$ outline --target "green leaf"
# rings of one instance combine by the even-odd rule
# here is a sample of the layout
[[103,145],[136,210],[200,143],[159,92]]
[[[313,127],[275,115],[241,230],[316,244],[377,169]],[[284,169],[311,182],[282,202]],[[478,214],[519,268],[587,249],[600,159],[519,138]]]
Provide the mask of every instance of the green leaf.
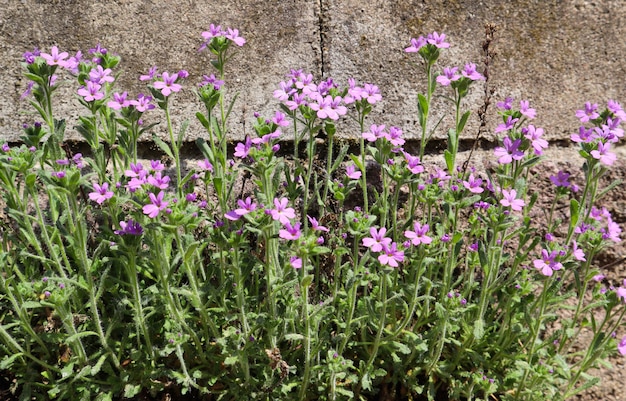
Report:
[[224,360],[224,364],[228,366],[229,365],[233,365],[237,363],[238,361],[238,357],[236,356],[229,356]]
[[469,110],[462,115],[458,125],[457,126],[457,131],[456,129],[457,135],[462,132],[464,128],[471,113]]
[[97,364],[94,364],[91,370],[91,375],[94,376],[99,373],[103,364],[106,359],[106,355],[102,355],[96,363]]
[[174,157],[171,149],[169,145],[162,140],[157,136],[153,134],[153,141],[157,144],[159,148],[165,152],[170,158],[174,159]]
[[197,118],[204,128],[208,131],[211,129],[210,124],[205,115],[199,112],[197,112],[196,115]]
[[78,333],[71,335],[64,340],[68,343],[70,343],[81,338],[91,336],[99,336],[98,333],[91,331],[87,331]]
[[423,95],[422,94],[418,94],[418,114],[420,122],[421,125],[424,126],[426,119],[427,114],[428,116],[429,110],[429,106],[427,98]]
[[444,152],[444,156],[446,164],[447,167],[449,171],[453,171],[454,160],[454,156],[449,150],[445,150]]
[[142,385],[138,385],[126,384],[124,388],[124,397],[127,398],[132,398],[134,397],[141,392]]
[[290,341],[299,341],[304,339],[305,338],[303,335],[296,333],[290,333],[285,335],[285,340]]
[[473,335],[475,339],[480,339],[483,337],[484,333],[484,320],[481,318],[475,321],[473,329]]

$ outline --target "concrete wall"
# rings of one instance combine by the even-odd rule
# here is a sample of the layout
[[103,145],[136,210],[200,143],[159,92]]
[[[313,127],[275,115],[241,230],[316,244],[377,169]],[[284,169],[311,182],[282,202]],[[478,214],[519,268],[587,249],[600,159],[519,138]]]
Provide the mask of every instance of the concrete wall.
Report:
[[[494,22],[498,27],[495,44],[498,55],[491,67],[490,85],[494,90],[494,103],[509,95],[518,100],[527,98],[539,113],[535,125],[545,127],[548,138],[553,141],[565,138],[578,127],[574,112],[587,101],[601,103],[613,98],[626,104],[626,6],[623,0],[535,0],[434,0],[430,1],[410,0],[264,0],[215,1],[117,0],[0,0],[0,70],[4,71],[0,84],[0,138],[12,141],[19,137],[21,123],[33,121],[30,106],[19,98],[27,83],[21,76],[21,53],[36,47],[47,50],[54,44],[67,51],[86,50],[98,43],[122,56],[120,86],[134,95],[146,89],[136,78],[154,64],[162,71],[186,69],[191,73],[184,92],[175,97],[176,125],[201,109],[190,89],[199,82],[203,73],[211,72],[206,53],[196,52],[202,40],[200,34],[211,22],[237,28],[248,41],[228,67],[227,85],[230,95],[239,92],[232,121],[234,139],[251,132],[252,111],[271,113],[278,105],[271,95],[290,68],[302,68],[318,77],[332,77],[344,85],[348,77],[376,84],[382,89],[384,101],[376,107],[370,122],[400,126],[409,137],[419,138],[416,117],[416,91],[424,91],[424,75],[417,55],[403,52],[410,39],[436,30],[447,34],[452,47],[442,55],[437,68],[474,62],[480,65],[482,60],[481,48],[485,22]],[[81,112],[74,95],[76,88],[73,81],[57,101],[58,116],[73,119]],[[478,85],[471,92],[465,105],[475,112],[467,130],[468,137],[474,137],[477,127],[476,111],[483,101],[482,88]],[[197,124],[192,124],[188,138],[192,140],[203,133]],[[444,114],[445,101],[439,100],[433,114]],[[341,133],[354,136],[354,126],[346,126]],[[491,108],[489,126],[494,126],[497,117]],[[444,137],[448,127],[442,127],[439,137]],[[156,110],[152,118],[163,118]]]

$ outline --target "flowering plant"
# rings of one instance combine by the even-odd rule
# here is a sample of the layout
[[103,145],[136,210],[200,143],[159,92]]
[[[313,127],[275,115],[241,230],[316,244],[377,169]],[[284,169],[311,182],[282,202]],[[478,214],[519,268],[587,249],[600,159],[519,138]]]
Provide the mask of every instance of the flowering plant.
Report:
[[[565,171],[552,177],[554,201],[539,212],[534,173],[548,144],[541,129],[529,123],[537,114],[524,99],[514,108],[512,98],[499,103],[501,145],[493,151],[498,164],[487,172],[457,166],[458,140],[469,118],[462,101],[474,84],[487,78],[472,64],[435,71],[439,54],[450,46],[443,33],[412,39],[406,52],[420,55],[427,75],[427,93],[418,95],[418,117],[422,130],[419,153],[413,156],[400,128],[366,123],[382,96],[377,86],[350,79],[346,86],[293,69],[274,93],[280,108],[268,119],[256,114],[255,134],[229,148],[225,74],[231,51],[246,44],[237,30],[212,25],[202,36],[217,75],[205,75],[195,91],[204,111],[196,114],[208,137],[197,141],[204,158],[194,163],[181,157],[187,123],[175,134],[170,114],[190,75],[185,71],[158,73],[156,66],[139,79],[148,82],[148,93],[135,96],[114,90],[120,57],[98,45],[85,56],[52,50],[25,53],[25,76],[31,81],[25,94],[43,121],[24,128],[23,145],[2,146],[0,173],[5,213],[1,220],[0,283],[0,371],[14,379],[11,391],[22,398],[109,400],[174,390],[221,399],[352,399],[370,399],[376,393],[390,397],[511,400],[566,399],[597,383],[588,371],[617,351],[626,355],[626,339],[621,324],[626,308],[626,285],[608,288],[593,258],[611,243],[620,241],[620,228],[607,209],[597,207],[597,199],[608,190],[600,181],[616,159],[610,147],[624,135],[620,125],[626,115],[618,103],[610,100],[605,111],[590,103],[576,113],[583,125],[571,139],[580,145],[585,181],[575,185]],[[89,148],[89,155],[75,153],[63,144],[66,122],[53,114],[53,94],[65,77],[78,82],[76,96],[87,112],[75,124]],[[443,166],[424,163],[426,144],[434,129],[428,123],[434,91],[448,91],[455,110]],[[144,113],[158,112],[164,113],[169,142],[153,137],[166,161],[138,158],[138,139],[154,127],[143,122]],[[335,140],[336,121],[352,115],[361,133],[357,154]],[[556,207],[566,202],[570,210],[565,219],[555,216]],[[324,131],[326,155],[319,156],[317,135]],[[280,150],[285,139],[293,139],[293,156]],[[583,334],[590,339],[587,347],[579,347]]]

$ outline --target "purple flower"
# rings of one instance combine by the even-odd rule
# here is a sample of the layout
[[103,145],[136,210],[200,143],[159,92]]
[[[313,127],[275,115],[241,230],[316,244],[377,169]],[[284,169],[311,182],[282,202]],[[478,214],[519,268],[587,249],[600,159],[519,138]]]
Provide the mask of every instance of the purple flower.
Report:
[[303,263],[302,259],[296,256],[291,256],[290,259],[290,265],[295,269],[301,269],[303,264]]
[[151,203],[143,206],[143,213],[147,215],[151,218],[153,218],[157,216],[161,210],[165,209],[169,203],[169,202],[163,200],[164,196],[164,192],[160,191],[158,195],[155,196],[153,193],[149,193],[149,196]]
[[473,81],[480,80],[485,80],[485,77],[480,73],[476,70],[476,65],[473,63],[468,63],[464,65],[464,70],[462,71],[462,75],[467,78]]
[[290,125],[290,121],[286,119],[286,115],[280,111],[276,111],[274,116],[271,121],[278,126],[283,127],[289,126]]
[[307,215],[307,217],[311,225],[311,228],[316,231],[328,232],[330,230],[329,229],[319,224],[319,222],[314,218]]
[[403,152],[405,159],[407,163],[407,167],[410,172],[414,174],[419,174],[423,172],[424,172],[424,168],[421,164],[420,158],[417,156],[413,156],[406,152]]
[[165,165],[159,160],[151,160],[150,163],[150,169],[155,172],[162,171],[165,169]]
[[591,104],[590,102],[586,102],[585,104],[585,108],[581,110],[577,110],[576,113],[576,118],[577,116],[580,120],[580,121],[584,123],[597,118],[599,117],[599,115],[596,110],[597,110],[598,106],[597,104]]
[[153,85],[155,89],[160,89],[163,96],[167,97],[173,92],[179,92],[183,87],[179,84],[175,83],[178,78],[177,72],[171,75],[167,72],[163,72],[162,76],[161,74],[162,81],[155,81]]
[[520,110],[521,114],[525,116],[529,119],[534,119],[536,115],[536,110],[532,108],[529,107],[529,101],[525,100],[521,100],[520,103]]
[[154,66],[150,68],[147,74],[143,75],[142,74],[139,78],[140,81],[146,81],[154,79],[154,78],[156,75],[157,70],[157,66]]
[[402,137],[403,132],[400,128],[393,126],[391,126],[389,132],[385,134],[385,139],[386,139],[394,146],[398,147],[402,146],[405,142],[405,141]]
[[410,231],[408,230],[404,232],[404,236],[411,241],[412,244],[417,246],[421,244],[429,244],[432,242],[432,238],[426,235],[429,229],[429,225],[427,224],[422,225],[422,224],[416,221],[414,223],[414,231]]
[[601,230],[603,234],[603,239],[612,241],[616,243],[621,242],[620,235],[622,231],[618,224],[613,221],[609,216],[608,219],[607,228]]
[[130,168],[129,170],[125,170],[124,175],[127,177],[131,178],[136,177],[140,177],[143,173],[144,177],[147,173],[143,168],[143,167],[141,163],[136,163],[136,164],[131,162],[130,164]]
[[35,84],[35,82],[34,81],[30,81],[27,83],[27,87],[20,97],[20,100],[22,100],[29,96],[30,95]]
[[124,221],[120,221],[119,223],[121,230],[115,230],[114,233],[118,235],[128,235],[139,236],[143,234],[143,229],[141,225],[137,222],[131,219],[130,218],[128,222]]
[[93,184],[94,188],[94,192],[89,193],[89,198],[99,204],[102,204],[106,200],[112,198],[114,194],[113,192],[108,190],[108,183],[104,182],[101,186],[97,183]]
[[360,96],[365,99],[366,99],[369,104],[374,104],[382,100],[382,96],[380,93],[378,86],[371,84],[366,83],[361,91]]
[[59,65],[61,68],[65,67],[66,63],[65,59],[69,56],[67,52],[63,52],[59,53],[57,46],[52,46],[50,54],[41,52],[40,56],[45,59],[47,64],[51,66],[55,65]]
[[284,228],[279,230],[279,237],[286,240],[296,240],[301,237],[300,223],[298,222],[293,225],[288,221],[284,224]]
[[387,265],[393,267],[399,267],[398,262],[402,262],[404,259],[404,251],[397,250],[397,244],[394,242],[389,245],[382,245],[382,253],[378,257],[378,261],[383,265]]
[[286,225],[291,219],[295,218],[295,209],[288,207],[288,199],[284,197],[280,199],[276,198],[273,201],[275,208],[270,210],[269,212],[273,220],[278,220],[282,225]]
[[197,165],[200,170],[204,171],[213,172],[213,166],[208,159],[203,159],[205,160],[199,161],[198,160]]
[[545,149],[548,147],[548,143],[545,139],[541,138],[544,132],[543,128],[535,128],[534,125],[529,125],[528,127],[522,130],[526,138],[531,141],[531,144],[534,149],[534,153],[537,155],[541,155],[543,153],[543,149]]
[[356,180],[360,178],[362,174],[361,171],[357,171],[356,169],[356,165],[354,164],[350,164],[346,166],[346,176],[351,179]]
[[579,132],[578,134],[574,133],[570,137],[573,142],[580,143],[588,143],[592,141],[595,137],[595,135],[593,129],[587,129],[583,126],[579,126]]
[[110,75],[112,71],[109,68],[105,69],[102,66],[98,65],[89,72],[89,77],[91,81],[95,82],[101,85],[103,85],[107,82],[111,83],[115,80],[113,76]]
[[610,151],[610,143],[606,143],[598,142],[598,146],[597,150],[593,150],[590,152],[593,158],[597,159],[603,164],[609,166],[615,162],[617,158],[616,154]]
[[167,189],[169,185],[170,177],[166,175],[167,176],[163,177],[160,171],[154,174],[147,177],[147,183],[157,188],[162,189]]
[[558,271],[563,267],[561,263],[554,261],[558,255],[558,251],[551,251],[549,254],[546,249],[542,249],[542,258],[533,261],[534,267],[541,271],[541,274],[548,277],[552,276],[554,271]]
[[223,36],[225,32],[223,31],[221,26],[219,25],[210,24],[209,29],[209,31],[203,31],[201,34],[205,41],[209,41],[213,38],[215,37],[219,37]]
[[572,253],[574,258],[579,261],[586,261],[585,255],[583,250],[579,248],[577,243],[574,239],[572,242]]
[[513,118],[512,116],[508,116],[506,122],[507,123],[499,124],[496,128],[494,133],[498,133],[508,131],[512,129],[517,121],[520,119],[516,118]]
[[517,139],[513,142],[509,137],[505,137],[503,140],[504,147],[497,147],[494,151],[495,156],[499,157],[498,162],[501,164],[508,164],[515,160],[519,160],[524,157],[524,153],[518,150],[521,143],[521,139]]
[[242,158],[242,159],[247,157],[252,146],[252,142],[249,136],[246,136],[245,143],[237,143],[236,147],[235,148],[234,156],[237,157]]
[[126,99],[128,94],[125,90],[122,94],[116,93],[113,94],[113,100],[110,100],[107,104],[108,107],[115,110],[119,110],[123,108],[127,107],[130,105],[130,101]]
[[253,211],[257,209],[257,204],[252,201],[250,197],[246,197],[245,201],[240,199],[236,202],[240,207],[226,213],[225,216],[228,219],[234,221],[238,220],[240,217]]
[[478,178],[475,178],[473,174],[470,174],[467,181],[463,181],[463,183],[464,187],[470,191],[470,192],[479,194],[483,192],[485,190],[481,187],[482,183],[482,179]]
[[203,79],[199,85],[199,86],[203,86],[211,84],[216,91],[220,90],[221,86],[225,83],[223,82],[225,81],[217,79],[214,74],[209,75],[211,76],[203,75]]
[[283,81],[279,83],[280,88],[273,91],[273,97],[276,98],[281,101],[287,101],[295,92],[296,94],[296,89],[292,87],[291,83],[288,83]]
[[363,238],[362,243],[365,247],[369,248],[373,252],[380,252],[383,248],[383,246],[387,246],[392,242],[391,238],[385,238],[386,230],[384,226],[378,230],[374,227],[370,227],[370,233],[371,237]]
[[420,38],[411,38],[410,40],[411,46],[405,48],[405,52],[412,53],[418,52],[421,48],[427,44],[427,39],[422,36],[418,37]]
[[95,82],[90,81],[86,81],[86,87],[84,86],[78,89],[77,93],[84,98],[85,102],[90,102],[95,100],[99,100],[104,98],[104,93],[98,92],[102,87],[101,85]]
[[238,29],[234,29],[228,28],[228,30],[225,34],[224,36],[228,39],[235,43],[236,45],[241,47],[242,46],[246,43],[246,40],[242,37],[239,36],[239,32]]
[[504,101],[498,102],[497,101],[496,107],[502,110],[511,110],[512,106],[513,98],[507,97]]
[[384,130],[385,129],[385,125],[380,125],[378,126],[374,124],[373,123],[370,127],[370,131],[362,133],[362,137],[368,141],[371,142],[375,142],[377,139],[385,137],[387,135]]
[[143,113],[144,112],[148,110],[151,110],[155,108],[155,105],[151,104],[152,98],[151,96],[147,96],[143,94],[139,93],[137,100],[131,100],[129,104],[135,106],[136,110]]
[[445,41],[446,35],[442,33],[443,34],[439,34],[436,32],[431,33],[433,34],[428,34],[427,37],[427,42],[430,44],[434,45],[438,48],[449,48],[450,44],[446,42]]
[[333,97],[329,95],[322,97],[323,96],[318,94],[315,96],[311,96],[315,103],[310,103],[309,106],[311,109],[317,112],[317,116],[321,119],[325,119],[328,118],[332,120],[338,120],[340,115],[345,115],[347,112],[347,108],[341,104],[343,98],[339,96]]
[[560,187],[568,188],[571,185],[569,181],[570,174],[563,171],[558,171],[557,175],[551,175],[550,178],[551,181],[555,186]]
[[626,114],[619,103],[616,101],[612,100],[608,100],[607,105],[608,110],[614,114],[615,116],[621,120],[626,120]]
[[449,86],[452,82],[457,80],[461,78],[461,75],[457,74],[458,67],[453,67],[449,68],[448,67],[444,68],[443,73],[436,78],[436,82],[442,85],[443,86]]
[[500,202],[503,206],[508,207],[510,206],[512,210],[517,211],[521,211],[524,205],[525,205],[525,201],[521,199],[516,199],[517,193],[515,189],[511,189],[510,191],[502,189],[503,200],[502,198]]

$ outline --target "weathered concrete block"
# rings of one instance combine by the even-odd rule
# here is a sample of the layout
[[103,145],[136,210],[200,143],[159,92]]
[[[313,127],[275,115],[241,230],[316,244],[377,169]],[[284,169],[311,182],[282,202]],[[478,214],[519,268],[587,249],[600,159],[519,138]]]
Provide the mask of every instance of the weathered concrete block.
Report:
[[[0,0],[0,68],[4,73],[0,85],[0,138],[11,141],[19,139],[22,122],[32,123],[36,116],[19,114],[34,111],[27,101],[19,101],[27,83],[21,76],[22,53],[37,47],[48,52],[52,44],[71,53],[81,50],[84,54],[98,43],[121,56],[119,89],[128,90],[131,96],[147,92],[145,85],[137,78],[155,64],[161,71],[175,72],[185,68],[190,74],[183,91],[175,96],[172,113],[175,127],[179,127],[185,118],[191,121],[187,139],[192,140],[204,134],[204,129],[195,120],[195,112],[203,109],[192,90],[202,80],[202,75],[216,72],[209,64],[208,54],[197,51],[202,42],[201,32],[207,30],[210,23],[238,29],[248,43],[238,50],[227,67],[226,81],[229,100],[234,94],[239,93],[232,116],[233,138],[241,137],[244,132],[251,133],[251,127],[244,124],[253,120],[253,112],[271,113],[278,106],[271,93],[291,68],[302,68],[319,75],[319,29],[316,3],[308,0],[230,1],[214,1],[208,2],[182,1],[176,2],[129,0],[122,1]],[[76,99],[77,84],[74,80],[65,85],[55,105],[58,117],[75,121],[80,113],[86,113]],[[165,121],[162,111],[155,110],[146,115],[146,119]],[[78,134],[69,129],[69,137],[78,138]],[[68,121],[68,128],[75,124]]]
[[[578,122],[574,114],[587,100],[605,107],[607,99],[615,99],[626,105],[626,66],[623,62],[626,56],[626,8],[621,0],[595,1],[496,1],[448,0],[419,1],[415,0],[377,1],[344,0],[329,2],[326,40],[323,44],[326,73],[342,81],[349,77],[379,85],[383,93],[383,115],[373,115],[371,122],[398,126],[413,138],[421,137],[417,119],[416,92],[425,93],[426,81],[419,55],[404,52],[411,38],[437,31],[447,34],[451,48],[444,51],[435,69],[440,71],[447,66],[462,66],[468,62],[475,62],[482,71],[482,46],[485,22],[494,22],[498,27],[495,44],[498,54],[490,69],[490,85],[495,91],[488,115],[491,119],[489,128],[495,125],[495,102],[512,96],[518,104],[521,99],[530,100],[531,106],[537,109],[536,126],[544,127],[549,140],[567,139]],[[464,104],[474,112],[465,134],[466,139],[474,137],[477,131],[476,111],[483,103],[483,89],[480,83],[472,88]],[[430,122],[434,125],[443,113],[453,113],[448,101],[437,99]],[[436,137],[444,138],[452,120],[446,119],[438,129]],[[438,88],[434,95],[451,95],[450,88]],[[493,128],[486,132],[493,138]]]

